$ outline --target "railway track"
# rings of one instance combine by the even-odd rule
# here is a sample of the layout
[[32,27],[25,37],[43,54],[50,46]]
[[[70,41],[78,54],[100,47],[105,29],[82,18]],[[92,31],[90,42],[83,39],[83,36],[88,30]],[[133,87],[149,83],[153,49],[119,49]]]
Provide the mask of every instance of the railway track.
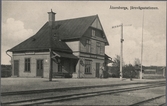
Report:
[[58,92],[70,90],[77,90],[84,89],[95,88],[99,87],[98,88],[102,87],[106,87],[121,86],[125,85],[138,84],[151,84],[160,83],[158,84],[163,83],[165,83],[165,81],[155,81],[151,82],[143,82],[131,83],[117,84],[107,85],[103,85],[89,86],[76,87],[62,88],[48,89],[35,90],[21,91],[7,92],[3,92],[2,91],[1,96],[5,96],[18,95],[24,95],[28,94],[41,93],[56,92]]
[[159,84],[154,84],[153,86],[153,84],[142,86],[137,87],[125,88],[116,89],[108,90],[97,91],[91,92],[82,93],[78,93],[66,95],[56,96],[41,98],[26,100],[19,101],[9,102],[2,103],[2,105],[10,105],[8,104],[15,105],[28,106],[30,105],[43,104],[55,102],[59,102],[64,101],[77,99],[81,98],[85,98],[90,97],[102,95],[112,94],[124,92],[139,90],[145,89],[158,87],[163,86],[165,86],[165,83],[161,83]]
[[[167,95],[161,95],[159,96],[145,100],[141,101],[137,103],[132,104],[129,106],[137,106],[148,105],[152,105],[155,104],[153,105],[160,106],[165,106],[166,103],[162,103],[162,101],[160,101],[160,99],[165,97]],[[152,104],[148,104],[148,103],[152,103]],[[155,103],[156,100],[156,105]]]

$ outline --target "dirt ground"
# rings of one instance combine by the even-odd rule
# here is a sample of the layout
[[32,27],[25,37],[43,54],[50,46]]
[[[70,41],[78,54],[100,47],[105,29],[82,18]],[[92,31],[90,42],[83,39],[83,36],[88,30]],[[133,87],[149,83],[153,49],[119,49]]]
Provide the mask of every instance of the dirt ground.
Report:
[[[61,106],[66,105],[86,105],[90,106],[94,105],[98,106],[96,105],[107,106],[105,105],[110,106],[127,106],[138,102],[144,100],[158,96],[165,94],[166,88],[164,87],[156,87],[158,88],[145,89],[143,90],[133,91],[121,93],[112,94],[108,95],[104,95],[92,97],[79,99],[75,100],[61,102],[49,103],[44,105],[63,105]],[[145,105],[148,106],[157,106],[156,101],[153,101],[155,102]],[[167,98],[162,98],[161,101],[163,103],[165,103],[166,99]]]
[[[118,78],[113,78],[101,79],[97,78],[83,79],[70,79],[66,78],[52,79],[54,80],[50,82],[49,79],[45,78],[1,78],[1,92],[21,91],[30,90],[46,89],[57,88],[75,87],[84,86],[102,85],[117,84],[128,83],[143,82],[150,81],[154,81],[156,80],[151,80],[141,79],[143,80],[137,79],[133,79],[133,81],[130,81],[130,79],[125,79],[121,80]],[[166,79],[161,79],[158,81],[164,80]]]

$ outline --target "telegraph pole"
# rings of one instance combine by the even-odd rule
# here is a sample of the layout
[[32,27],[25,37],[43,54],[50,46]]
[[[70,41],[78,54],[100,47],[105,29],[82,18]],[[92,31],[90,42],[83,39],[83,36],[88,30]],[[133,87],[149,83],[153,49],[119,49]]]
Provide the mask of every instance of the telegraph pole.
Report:
[[120,80],[122,80],[123,76],[122,72],[123,62],[123,40],[124,42],[123,35],[123,26],[131,26],[131,24],[129,25],[123,25],[123,22],[121,25],[113,26],[111,27],[114,28],[121,27],[121,37],[120,42],[121,42],[120,55]]
[[143,13],[142,26],[142,33],[141,46],[141,68],[140,75],[140,79],[142,79],[142,62],[143,58],[142,60],[143,56],[143,35],[144,23],[144,11],[143,9]]
[[123,40],[124,42],[123,35],[123,24],[121,24],[121,40],[120,38],[121,44],[121,48],[120,52],[121,50],[120,55],[120,80],[122,80],[123,76],[122,72],[123,60]]

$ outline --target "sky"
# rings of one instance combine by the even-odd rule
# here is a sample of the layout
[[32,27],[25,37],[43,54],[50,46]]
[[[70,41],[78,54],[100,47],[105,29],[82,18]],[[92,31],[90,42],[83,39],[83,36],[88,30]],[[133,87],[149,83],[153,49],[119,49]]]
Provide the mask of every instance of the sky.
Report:
[[[56,20],[62,20],[66,19],[82,17],[94,15],[98,15],[103,28],[109,42],[109,46],[106,46],[105,53],[114,59],[116,55],[120,55],[120,45],[121,29],[120,27],[112,28],[112,26],[119,25],[123,22],[123,36],[124,40],[123,45],[123,59],[126,64],[134,64],[135,57],[141,60],[142,29],[143,29],[143,59],[142,64],[146,66],[154,65],[159,66],[166,66],[166,1],[35,1],[37,2],[31,1],[2,1],[2,27],[1,42],[1,64],[10,64],[10,56],[6,55],[6,51],[30,37],[34,35],[48,20],[48,12],[52,9],[56,14]],[[155,7],[159,9],[147,9],[143,10],[137,9],[130,9],[131,6],[136,7],[140,6],[141,7]],[[120,9],[114,9],[109,7],[120,7],[128,7],[128,10]],[[142,21],[144,23],[142,28]],[[12,55],[11,53],[8,54]]]

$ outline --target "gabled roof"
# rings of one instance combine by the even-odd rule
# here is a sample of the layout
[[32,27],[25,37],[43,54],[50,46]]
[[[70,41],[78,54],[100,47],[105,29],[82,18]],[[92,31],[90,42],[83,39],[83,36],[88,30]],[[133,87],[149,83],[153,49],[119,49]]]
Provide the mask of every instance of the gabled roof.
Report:
[[[82,37],[89,27],[92,27],[93,22],[97,20],[99,20],[99,19],[98,15],[95,15],[91,16],[83,17],[79,18],[69,19],[65,20],[55,21],[54,26],[55,24],[55,28],[59,34],[60,38],[60,39],[65,40],[78,39]],[[103,30],[103,27],[102,30],[106,39],[105,40],[105,41],[107,45],[109,44],[107,40],[106,36]],[[100,25],[102,24],[99,21]]]
[[91,16],[78,18],[65,20],[55,21],[55,27],[59,26],[58,30],[60,38],[60,39],[64,40],[75,39],[81,38],[86,31],[93,22],[97,17],[97,15],[93,15],[95,16]]
[[[79,18],[71,19],[56,21],[54,22],[52,28],[50,25],[49,27],[49,22],[46,22],[44,26],[33,36],[24,41],[16,46],[9,50],[7,51],[14,51],[12,52],[18,51],[43,50],[47,50],[50,48],[54,50],[69,52],[73,52],[72,51],[65,42],[60,41],[58,40],[54,40],[53,36],[60,36],[58,37],[62,40],[67,40],[78,39],[82,37],[86,31],[92,24],[98,16],[96,15],[92,15],[94,16],[83,17]],[[106,40],[107,44],[108,44],[107,38]]]

